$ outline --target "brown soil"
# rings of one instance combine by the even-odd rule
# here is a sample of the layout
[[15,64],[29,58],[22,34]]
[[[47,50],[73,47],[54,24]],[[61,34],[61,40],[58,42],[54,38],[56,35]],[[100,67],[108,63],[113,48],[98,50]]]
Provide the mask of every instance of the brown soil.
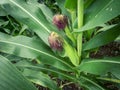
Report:
[[93,52],[91,53],[90,57],[93,58],[98,58],[107,57],[111,57],[120,56],[120,43],[116,42],[113,42],[109,44],[101,47],[100,48],[97,53]]

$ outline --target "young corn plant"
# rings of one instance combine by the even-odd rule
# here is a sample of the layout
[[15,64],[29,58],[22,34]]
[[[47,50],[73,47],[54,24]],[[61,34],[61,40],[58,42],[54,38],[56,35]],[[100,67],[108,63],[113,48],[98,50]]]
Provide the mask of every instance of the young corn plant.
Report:
[[[62,90],[64,86],[73,83],[81,87],[85,90],[105,90],[108,88],[104,86],[105,82],[109,82],[113,83],[116,87],[120,88],[120,70],[119,72],[120,64],[120,57],[105,57],[98,59],[90,58],[90,52],[97,50],[101,46],[105,45],[111,42],[119,40],[120,30],[120,23],[110,25],[106,24],[109,21],[120,15],[120,10],[119,12],[120,5],[119,0],[56,0],[57,4],[61,10],[61,13],[53,14],[52,12],[46,5],[38,3],[38,0],[0,0],[0,17],[5,16],[14,18],[16,21],[24,26],[20,31],[19,35],[12,35],[4,33],[2,30],[7,30],[2,26],[9,23],[2,23],[0,20],[0,27],[2,27],[0,34],[0,52],[14,55],[23,58],[22,60],[17,60],[14,58],[15,63],[13,63],[5,57],[1,55],[0,58],[0,90],[38,90],[32,83],[46,87],[52,90]],[[36,37],[32,37],[24,36],[21,34],[25,29],[29,29],[35,33]],[[68,81],[64,84],[57,85],[56,79],[66,80]],[[12,31],[10,27],[8,31]],[[96,28],[100,27],[100,29]]]

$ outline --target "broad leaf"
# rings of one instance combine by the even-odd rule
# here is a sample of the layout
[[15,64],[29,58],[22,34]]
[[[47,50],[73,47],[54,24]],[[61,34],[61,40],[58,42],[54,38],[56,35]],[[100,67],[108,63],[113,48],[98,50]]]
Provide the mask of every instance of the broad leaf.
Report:
[[42,41],[38,40],[23,36],[9,37],[11,36],[1,33],[0,34],[0,51],[10,54],[12,54],[23,57],[27,58],[36,59],[38,57],[39,57],[40,62],[51,65],[60,69],[64,70],[71,71],[73,70],[72,66],[68,64],[63,60],[59,57],[56,57],[52,52],[49,47],[45,45]]
[[120,57],[118,58],[114,59],[116,58],[104,59],[84,59],[84,60],[80,65],[79,67],[78,65],[78,69],[82,72],[82,71],[85,72],[86,72],[99,75],[104,75],[108,72],[110,72],[114,74],[115,76],[120,77],[120,71],[119,73],[120,63]]
[[92,38],[87,42],[84,44],[83,45],[83,50],[88,50],[96,48],[109,43],[115,40],[120,34],[120,24],[117,25],[113,27],[109,28],[107,28],[109,29],[98,34]]
[[28,3],[24,1],[26,0],[1,0],[0,3],[0,4],[6,12],[7,12],[17,20],[27,25],[30,29],[34,30],[34,33],[35,31],[37,35],[48,45],[49,45],[48,42],[48,38],[49,34],[51,31],[52,29],[52,31],[56,30],[55,26],[54,28],[53,25],[49,23],[44,14],[40,8],[39,6],[34,3]]
[[2,56],[0,56],[0,90],[37,90],[33,85],[33,84],[28,81],[15,67],[15,66],[12,65],[12,63],[10,63],[7,59]]
[[85,16],[84,25],[81,29],[76,31],[77,32],[86,31],[84,30],[89,30],[97,26],[99,26],[104,23],[105,23],[110,20],[114,18],[119,15],[120,15],[120,10],[119,12],[120,5],[119,0],[95,0],[89,7],[85,12]]

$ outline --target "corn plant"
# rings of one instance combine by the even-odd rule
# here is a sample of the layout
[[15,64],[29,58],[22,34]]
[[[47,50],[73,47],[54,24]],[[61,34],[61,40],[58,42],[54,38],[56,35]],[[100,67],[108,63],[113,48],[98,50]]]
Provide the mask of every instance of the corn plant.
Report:
[[[90,52],[98,50],[102,46],[114,41],[118,41],[120,33],[120,23],[110,25],[106,23],[111,20],[120,15],[120,10],[119,12],[120,4],[120,0],[56,0],[57,4],[61,10],[61,13],[53,14],[52,12],[46,5],[38,3],[37,0],[0,0],[0,15],[9,16],[15,19],[19,23],[25,27],[20,32],[26,28],[30,30],[35,33],[36,37],[31,37],[25,36],[20,33],[17,35],[12,35],[3,33],[1,29],[0,36],[0,52],[6,53],[12,55],[18,56],[25,59],[16,61],[18,60],[13,59],[17,62],[13,63],[4,56],[0,56],[0,90],[38,90],[32,83],[46,87],[52,90],[61,90],[66,85],[73,83],[81,87],[85,90],[106,90],[107,88],[103,85],[106,80],[113,83],[120,89],[120,70],[119,72],[120,64],[120,57],[105,57],[98,59],[90,58]],[[67,80],[66,84],[57,85],[56,79]],[[0,24],[1,28],[3,24]],[[100,29],[97,28],[100,27]]]

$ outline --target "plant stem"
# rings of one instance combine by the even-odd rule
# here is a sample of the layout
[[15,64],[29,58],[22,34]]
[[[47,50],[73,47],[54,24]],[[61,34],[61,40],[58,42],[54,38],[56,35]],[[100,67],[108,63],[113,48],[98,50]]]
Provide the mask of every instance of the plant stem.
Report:
[[99,77],[96,79],[108,81],[116,83],[120,83],[120,80],[119,79],[109,78],[105,78]]
[[60,86],[60,88],[64,88],[62,87],[66,86],[70,84],[73,84],[73,82],[70,82],[66,83]]
[[[83,23],[83,19],[84,11],[84,0],[78,0],[77,5],[77,9],[78,23],[78,29],[82,27]],[[81,57],[82,47],[82,32],[78,34],[77,39],[77,44],[78,56],[80,57],[80,61],[81,61]]]

